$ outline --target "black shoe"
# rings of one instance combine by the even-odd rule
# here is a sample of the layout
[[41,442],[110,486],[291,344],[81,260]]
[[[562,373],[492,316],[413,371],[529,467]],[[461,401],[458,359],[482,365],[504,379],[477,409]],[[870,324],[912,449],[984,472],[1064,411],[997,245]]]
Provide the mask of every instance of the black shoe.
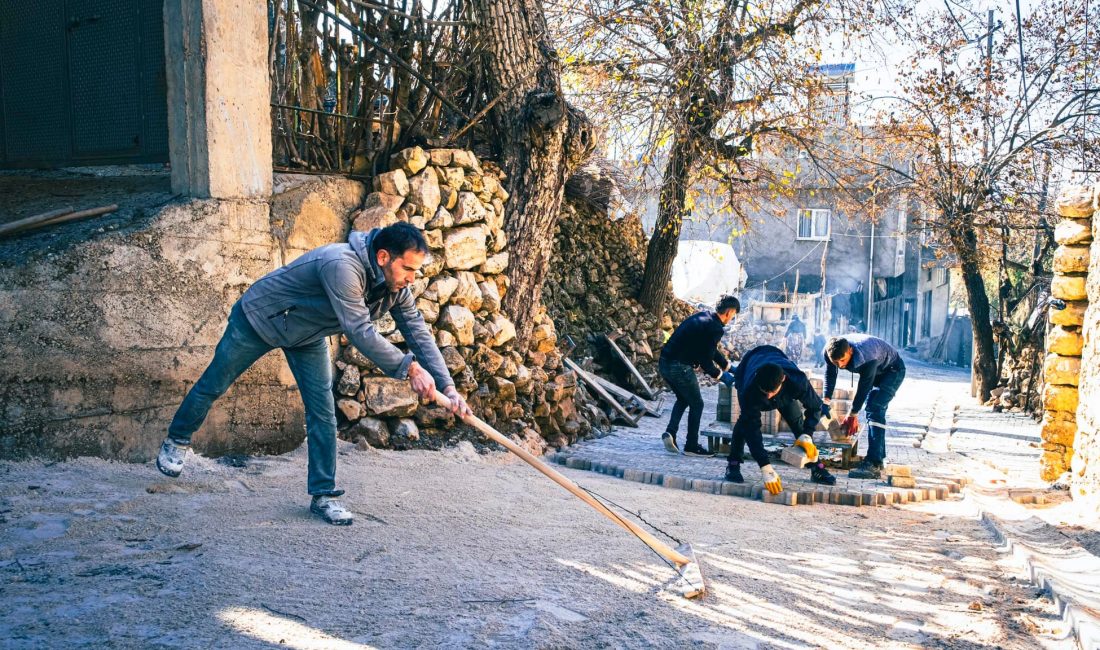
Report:
[[680,454],[680,451],[675,442],[675,438],[671,433],[666,432],[662,434],[662,442],[665,448],[669,453]]
[[836,484],[836,478],[826,469],[822,463],[816,463],[811,468],[810,477],[812,482],[831,486]]
[[715,453],[707,450],[697,443],[693,445],[689,444],[685,445],[683,452],[685,455],[701,457],[713,457]]
[[849,472],[849,478],[858,479],[877,479],[881,477],[882,465],[869,462],[865,460],[858,463],[856,467]]
[[739,465],[729,465],[726,470],[725,479],[727,481],[741,484],[745,482],[740,470]]

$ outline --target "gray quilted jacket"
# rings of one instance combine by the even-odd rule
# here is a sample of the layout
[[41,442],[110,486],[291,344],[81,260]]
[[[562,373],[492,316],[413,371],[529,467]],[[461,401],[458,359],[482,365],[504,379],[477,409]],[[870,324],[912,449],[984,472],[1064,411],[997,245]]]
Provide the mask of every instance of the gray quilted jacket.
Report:
[[[350,233],[348,243],[322,246],[303,255],[294,261],[264,276],[250,287],[241,298],[241,305],[247,318],[260,337],[275,347],[290,348],[315,342],[343,331],[353,345],[391,378],[407,379],[409,365],[415,359],[434,377],[438,390],[454,385],[433,337],[416,305],[408,287],[392,293],[387,289],[382,272],[371,253],[371,244],[378,230]],[[392,315],[410,350],[406,354],[387,340],[377,330],[373,322],[388,311]]]

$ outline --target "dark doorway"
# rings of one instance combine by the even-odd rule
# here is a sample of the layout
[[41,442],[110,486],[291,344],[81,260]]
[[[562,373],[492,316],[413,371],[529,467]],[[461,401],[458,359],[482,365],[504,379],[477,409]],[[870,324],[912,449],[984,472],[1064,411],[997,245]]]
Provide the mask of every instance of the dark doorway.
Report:
[[168,141],[162,0],[0,0],[0,167],[44,167],[168,161]]

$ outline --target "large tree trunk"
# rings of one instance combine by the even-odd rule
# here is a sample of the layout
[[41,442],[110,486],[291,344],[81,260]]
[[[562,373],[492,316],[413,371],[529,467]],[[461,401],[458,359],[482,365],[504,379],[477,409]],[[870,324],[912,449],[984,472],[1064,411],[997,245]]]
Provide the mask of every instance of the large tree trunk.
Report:
[[687,189],[691,168],[695,160],[688,133],[678,136],[672,147],[663,177],[659,196],[658,217],[653,233],[649,240],[643,279],[639,300],[645,308],[658,317],[662,315],[672,273],[672,268],[678,249],[678,242],[684,218],[688,215],[685,205]]
[[950,229],[949,234],[951,243],[961,264],[961,271],[967,295],[967,302],[972,323],[974,356],[972,372],[976,383],[977,397],[983,402],[989,399],[991,390],[996,386],[998,377],[993,331],[990,316],[990,305],[977,257],[977,236],[972,224],[963,224]]
[[541,6],[536,0],[474,0],[472,5],[477,24],[477,34],[484,49],[482,57],[486,82],[486,101],[501,97],[489,114],[494,151],[505,174],[510,195],[505,214],[505,229],[509,242],[509,287],[501,303],[516,327],[521,346],[528,341],[548,267],[566,181],[571,171],[591,153],[592,143],[584,116],[567,105],[560,88],[561,64],[546,37],[547,29]]

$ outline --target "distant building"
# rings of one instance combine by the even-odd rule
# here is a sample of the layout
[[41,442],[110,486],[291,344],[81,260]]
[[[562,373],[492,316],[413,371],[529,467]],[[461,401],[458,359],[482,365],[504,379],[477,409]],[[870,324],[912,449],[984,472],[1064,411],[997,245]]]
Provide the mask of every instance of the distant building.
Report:
[[[767,321],[787,321],[797,313],[814,333],[836,334],[851,331],[868,331],[901,347],[935,349],[928,341],[942,335],[949,317],[950,283],[931,284],[928,273],[940,278],[948,262],[936,259],[929,250],[922,251],[917,226],[923,207],[903,192],[888,197],[886,205],[861,204],[829,174],[815,168],[808,153],[792,143],[759,142],[753,158],[774,168],[788,170],[793,190],[774,198],[756,199],[754,207],[743,210],[747,224],[720,209],[727,197],[701,190],[691,215],[683,224],[681,240],[710,240],[730,243],[745,271],[747,282],[742,295],[745,314]],[[854,64],[834,64],[820,67],[825,79],[810,103],[829,129],[823,137],[842,147],[850,130],[850,95]],[[651,229],[658,218],[655,199],[647,203],[644,224]]]

